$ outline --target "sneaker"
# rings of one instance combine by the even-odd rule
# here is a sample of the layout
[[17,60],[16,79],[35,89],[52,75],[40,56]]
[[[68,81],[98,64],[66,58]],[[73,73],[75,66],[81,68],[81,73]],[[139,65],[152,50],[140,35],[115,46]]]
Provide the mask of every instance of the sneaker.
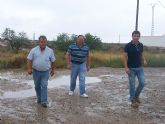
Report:
[[41,106],[45,108],[49,107],[48,106],[47,103],[42,103]]
[[36,103],[40,104],[42,102],[38,100],[35,100],[35,104]]
[[73,96],[74,92],[73,91],[69,91],[69,95],[72,96]]
[[80,97],[87,98],[88,98],[88,95],[84,93],[85,94],[80,95]]

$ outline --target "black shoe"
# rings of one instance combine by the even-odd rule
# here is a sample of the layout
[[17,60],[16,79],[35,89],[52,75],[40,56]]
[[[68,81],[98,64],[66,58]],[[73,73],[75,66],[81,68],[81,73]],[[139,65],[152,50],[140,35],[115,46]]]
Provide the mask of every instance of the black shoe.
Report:
[[47,108],[48,107],[47,103],[42,103],[42,105],[41,103],[42,107]]
[[132,102],[131,106],[134,108],[138,108],[139,104],[137,103],[136,99],[134,99],[130,102]]
[[38,100],[37,99],[37,103],[40,104],[42,102]]
[[140,104],[141,102],[139,98],[140,97],[135,97],[135,101]]

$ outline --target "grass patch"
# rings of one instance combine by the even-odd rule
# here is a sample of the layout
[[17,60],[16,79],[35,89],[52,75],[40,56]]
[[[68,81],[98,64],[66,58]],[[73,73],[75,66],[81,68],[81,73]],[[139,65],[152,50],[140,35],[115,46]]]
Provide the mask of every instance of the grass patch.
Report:
[[[121,52],[111,52],[105,51],[107,52],[99,51],[91,51],[91,66],[92,68],[97,67],[107,67],[120,68],[124,67],[123,62],[123,53]],[[17,68],[27,69],[26,68],[26,64],[27,58],[26,60],[29,51],[21,51],[16,54],[9,51],[5,52],[0,51],[0,69]],[[165,67],[165,54],[163,53],[145,53],[145,58],[148,64],[147,63],[147,67]],[[56,58],[56,62],[55,64],[56,68],[66,68],[65,55],[65,53],[60,51],[55,51]]]
[[91,54],[91,66],[94,67],[98,67],[102,66],[109,67],[119,68],[124,67],[123,62],[123,58],[122,53],[118,53],[104,52],[100,51],[102,52],[92,51]]
[[158,53],[160,54],[152,53],[153,54],[148,53],[145,53],[145,58],[147,62],[147,66],[150,67],[165,67],[165,54],[161,53],[163,54]]

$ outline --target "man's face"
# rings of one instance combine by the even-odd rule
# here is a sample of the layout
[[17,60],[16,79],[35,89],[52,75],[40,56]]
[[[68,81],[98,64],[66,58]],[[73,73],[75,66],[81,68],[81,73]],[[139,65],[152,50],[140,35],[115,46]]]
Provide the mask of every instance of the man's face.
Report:
[[79,36],[77,40],[77,41],[78,44],[82,44],[86,41],[84,41],[84,37],[83,36]]
[[132,39],[134,42],[138,42],[140,38],[140,35],[138,34],[133,34]]
[[43,49],[46,47],[47,41],[46,39],[42,38],[40,38],[39,43],[40,48]]

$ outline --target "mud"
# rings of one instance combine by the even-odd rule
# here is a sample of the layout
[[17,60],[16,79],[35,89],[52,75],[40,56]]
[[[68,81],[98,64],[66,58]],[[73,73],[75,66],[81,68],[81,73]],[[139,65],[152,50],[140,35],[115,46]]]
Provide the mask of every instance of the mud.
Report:
[[137,108],[133,108],[128,100],[129,95],[128,82],[128,78],[123,69],[105,68],[97,68],[90,71],[87,76],[87,83],[86,88],[89,98],[79,98],[79,87],[77,86],[74,96],[68,96],[69,82],[69,70],[57,70],[55,76],[51,77],[49,83],[49,108],[42,108],[41,105],[36,103],[36,100],[32,78],[33,77],[26,74],[28,73],[13,70],[7,71],[0,71],[0,124],[164,124],[165,122],[165,68],[145,68],[146,85],[140,97],[141,103]]

